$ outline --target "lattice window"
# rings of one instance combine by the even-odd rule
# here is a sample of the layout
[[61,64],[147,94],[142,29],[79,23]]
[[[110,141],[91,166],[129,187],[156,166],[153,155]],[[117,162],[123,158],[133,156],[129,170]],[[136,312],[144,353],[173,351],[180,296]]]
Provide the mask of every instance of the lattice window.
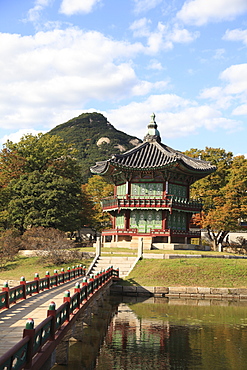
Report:
[[125,214],[121,213],[117,215],[116,218],[116,227],[117,227],[121,229],[125,228],[124,227],[124,215]]
[[121,184],[123,185],[118,185],[117,188],[117,196],[120,197],[120,198],[125,197],[126,193],[126,184]]

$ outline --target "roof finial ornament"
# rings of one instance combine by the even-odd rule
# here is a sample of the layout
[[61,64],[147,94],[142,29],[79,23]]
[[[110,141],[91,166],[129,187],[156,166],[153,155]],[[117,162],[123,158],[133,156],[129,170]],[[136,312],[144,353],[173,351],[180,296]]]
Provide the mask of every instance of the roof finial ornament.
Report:
[[148,141],[150,142],[154,141],[161,142],[161,139],[160,134],[157,128],[157,125],[155,119],[155,114],[154,112],[151,116],[151,120],[148,126],[148,131],[144,138],[144,141]]
[[155,119],[155,113],[152,113],[151,118],[151,122],[149,123],[153,123],[156,124]]

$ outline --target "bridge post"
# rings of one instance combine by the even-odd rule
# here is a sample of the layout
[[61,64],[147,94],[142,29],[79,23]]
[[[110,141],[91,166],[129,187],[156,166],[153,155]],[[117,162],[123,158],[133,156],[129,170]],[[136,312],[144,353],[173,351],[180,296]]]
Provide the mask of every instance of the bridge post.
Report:
[[7,280],[4,284],[3,289],[2,287],[2,291],[6,292],[5,299],[5,308],[9,308],[10,305],[9,300],[9,285]]
[[27,362],[25,367],[26,369],[30,368],[32,364],[33,350],[34,339],[35,333],[34,324],[34,320],[31,318],[29,318],[26,322],[26,327],[23,332],[23,338],[27,336],[29,337],[29,340],[27,350]]
[[47,278],[47,289],[50,289],[50,275],[49,271],[46,271],[45,277]]
[[40,281],[39,274],[40,273],[35,273],[34,281],[36,281],[37,287],[37,293],[41,292],[40,291],[40,286],[39,279]]
[[68,290],[66,290],[64,294],[63,302],[65,303],[66,302],[68,303],[66,313],[66,321],[69,322],[70,308],[69,310],[70,306],[71,299],[70,295],[70,291]]
[[58,270],[55,269],[54,272],[55,280],[56,278],[55,286],[58,286]]
[[24,286],[23,287],[23,299],[26,299],[26,281],[24,276],[22,276],[20,280],[20,285]]
[[55,338],[55,332],[56,316],[56,305],[54,301],[52,301],[49,306],[49,308],[47,312],[47,317],[50,316],[54,317],[53,318],[52,322],[51,323],[51,340],[54,340]]

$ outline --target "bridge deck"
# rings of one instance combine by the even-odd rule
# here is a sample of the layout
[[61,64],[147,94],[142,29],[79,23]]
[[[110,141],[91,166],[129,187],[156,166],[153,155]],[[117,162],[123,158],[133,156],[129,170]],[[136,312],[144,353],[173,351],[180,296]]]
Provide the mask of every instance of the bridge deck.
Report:
[[74,293],[75,282],[81,282],[83,277],[81,276],[61,285],[34,295],[22,301],[20,301],[8,309],[5,309],[0,312],[0,356],[4,355],[6,352],[22,339],[24,329],[28,318],[33,318],[35,327],[47,317],[47,311],[51,301],[55,301],[57,309],[63,302],[64,292],[69,289],[72,296]]

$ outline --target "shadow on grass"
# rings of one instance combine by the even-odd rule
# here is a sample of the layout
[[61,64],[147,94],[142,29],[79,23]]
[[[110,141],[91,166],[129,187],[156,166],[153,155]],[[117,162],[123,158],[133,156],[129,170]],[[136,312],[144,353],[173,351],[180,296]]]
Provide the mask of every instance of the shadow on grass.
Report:
[[30,257],[21,257],[17,256],[14,260],[10,261],[8,261],[5,265],[0,267],[0,272],[5,272],[14,270],[30,259]]
[[140,286],[140,284],[138,284],[135,280],[130,278],[131,279],[125,279],[127,280],[120,279],[117,281],[117,285],[128,286]]
[[18,263],[18,261],[14,262],[11,262],[11,264],[6,264],[5,266],[1,266],[0,268],[0,272],[4,272],[14,270],[16,267],[17,269]]

